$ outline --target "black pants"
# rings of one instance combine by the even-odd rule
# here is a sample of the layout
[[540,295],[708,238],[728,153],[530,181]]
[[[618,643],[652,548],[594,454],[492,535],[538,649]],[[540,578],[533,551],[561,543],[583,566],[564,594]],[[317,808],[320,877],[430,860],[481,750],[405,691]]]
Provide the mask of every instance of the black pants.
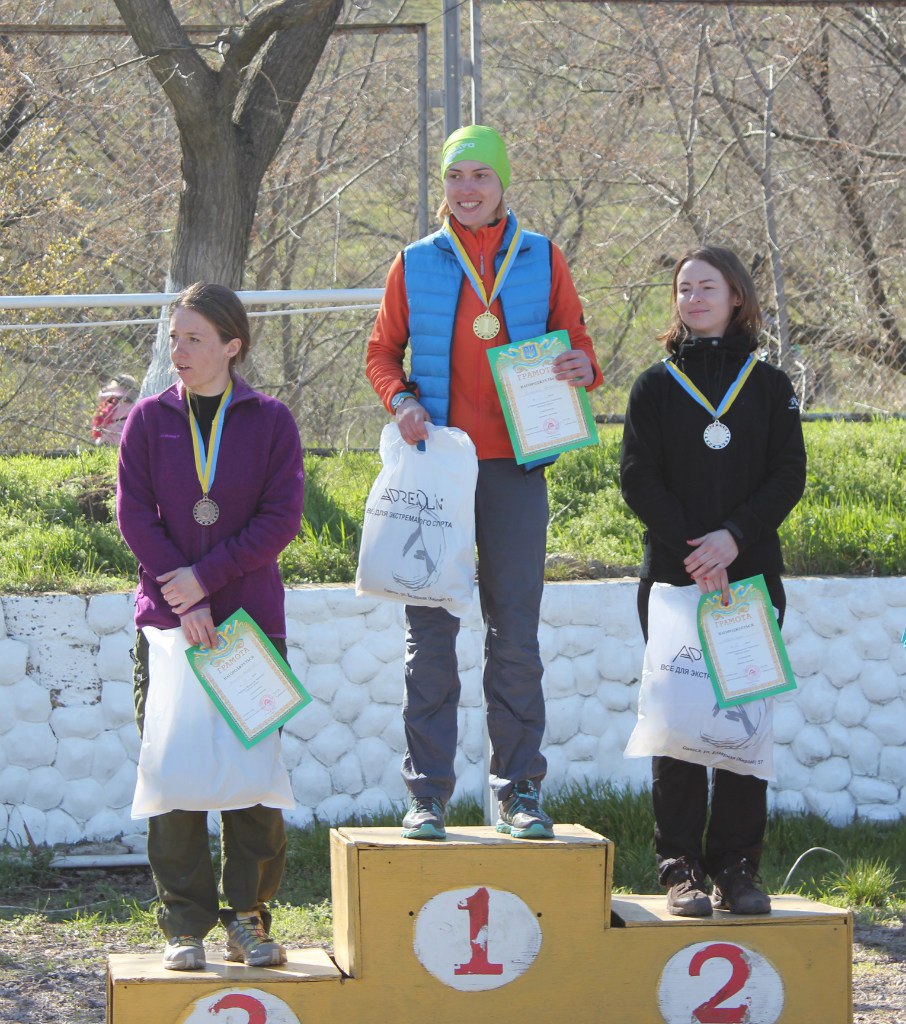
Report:
[[[655,848],[659,879],[664,884],[675,861],[682,857],[699,864],[712,878],[724,868],[745,858],[757,869],[761,856],[767,820],[767,781],[754,777],[714,768],[709,791],[708,767],[664,756],[652,757],[652,794],[655,823]],[[781,625],[787,603],[780,575],[765,575],[765,581]],[[642,580],[638,592],[638,614],[644,638],[648,640],[648,604],[653,580]]]

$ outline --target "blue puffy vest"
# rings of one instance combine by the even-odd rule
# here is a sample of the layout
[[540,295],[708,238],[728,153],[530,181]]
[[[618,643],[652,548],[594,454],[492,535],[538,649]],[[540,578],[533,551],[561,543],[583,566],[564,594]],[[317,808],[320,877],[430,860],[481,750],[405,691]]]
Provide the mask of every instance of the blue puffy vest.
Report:
[[[434,425],[448,425],[450,390],[450,362],[455,317],[461,287],[469,287],[448,237],[442,230],[408,246],[403,253],[405,282],[408,302],[411,355],[410,379],[418,385],[420,402],[428,412]],[[523,232],[519,249],[500,295],[505,325],[509,339],[514,342],[543,335],[547,330],[551,283],[551,252],[549,239],[537,233]],[[495,259],[495,272],[499,269],[516,229],[516,218],[510,212],[501,248]]]

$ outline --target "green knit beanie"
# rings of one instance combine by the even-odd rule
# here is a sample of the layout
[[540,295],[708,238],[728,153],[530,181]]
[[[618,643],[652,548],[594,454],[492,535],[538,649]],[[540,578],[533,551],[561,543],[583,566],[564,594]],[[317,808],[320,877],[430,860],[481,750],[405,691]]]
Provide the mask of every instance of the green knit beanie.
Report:
[[441,161],[441,179],[452,164],[465,160],[470,160],[485,164],[495,171],[504,190],[508,187],[510,179],[510,166],[503,139],[494,129],[481,125],[472,125],[459,128],[448,137],[443,146]]

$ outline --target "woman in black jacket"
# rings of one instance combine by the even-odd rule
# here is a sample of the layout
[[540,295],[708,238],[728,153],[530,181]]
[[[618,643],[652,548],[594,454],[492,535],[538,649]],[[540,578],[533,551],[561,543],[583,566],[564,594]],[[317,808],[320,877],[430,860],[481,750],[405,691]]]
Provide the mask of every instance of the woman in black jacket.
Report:
[[[683,254],[674,267],[671,324],[661,336],[669,356],[640,375],[632,388],[626,413],[621,461],[621,486],[624,499],[646,526],[638,598],[638,611],[644,637],[648,635],[648,600],[653,582],[698,586],[702,594],[721,590],[725,604],[729,602],[729,583],[762,573],[781,623],[785,606],[778,528],[804,490],[806,460],[797,399],[785,373],[755,357],[761,316],[752,278],[732,250],[706,245]],[[749,914],[770,912],[770,898],[758,886],[757,874],[767,817],[767,781],[717,768],[711,780],[710,817],[707,767],[663,756],[653,758],[652,775],[656,852],[660,882],[668,888],[668,911],[679,916],[709,916],[714,908]],[[715,881],[713,898],[707,896],[707,875]]]

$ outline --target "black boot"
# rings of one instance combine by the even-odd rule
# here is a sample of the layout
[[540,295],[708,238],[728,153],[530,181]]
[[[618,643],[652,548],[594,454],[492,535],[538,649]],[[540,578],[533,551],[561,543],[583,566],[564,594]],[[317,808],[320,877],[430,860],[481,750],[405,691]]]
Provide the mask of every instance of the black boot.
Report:
[[771,913],[771,902],[769,897],[757,884],[760,880],[753,865],[743,857],[740,861],[723,869],[715,876],[712,902],[715,909],[743,915],[766,914]]
[[699,864],[682,857],[673,862],[662,881],[668,887],[667,908],[670,914],[683,917],[707,917],[712,915],[712,905],[706,890],[706,881],[705,876]]

